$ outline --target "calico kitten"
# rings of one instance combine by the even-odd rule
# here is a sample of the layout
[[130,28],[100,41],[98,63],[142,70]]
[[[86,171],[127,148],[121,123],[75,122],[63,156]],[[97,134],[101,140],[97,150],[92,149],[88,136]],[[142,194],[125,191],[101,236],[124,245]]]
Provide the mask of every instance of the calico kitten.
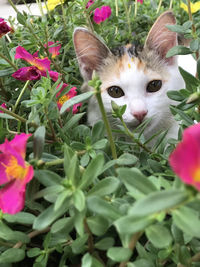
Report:
[[[83,91],[91,90],[87,83],[92,78],[92,74],[95,69],[102,82],[101,89],[103,102],[108,116],[113,126],[121,123],[112,117],[111,99],[113,100],[120,106],[127,104],[123,119],[131,131],[140,124],[144,119],[152,118],[151,122],[149,123],[144,132],[145,137],[149,138],[154,134],[161,130],[168,130],[167,138],[171,137],[176,138],[178,131],[178,122],[175,121],[170,111],[169,106],[173,103],[167,96],[167,91],[172,90],[179,90],[185,86],[178,69],[177,57],[166,58],[166,55],[170,48],[177,45],[177,34],[167,29],[165,25],[174,25],[176,21],[172,11],[167,11],[158,18],[152,27],[148,35],[143,49],[138,49],[133,45],[124,46],[113,52],[98,38],[85,28],[76,28],[74,32],[74,45],[81,73],[84,79],[84,83],[82,87]],[[92,125],[97,121],[101,119],[101,116],[96,99],[94,97],[90,99],[88,107],[88,123]]]

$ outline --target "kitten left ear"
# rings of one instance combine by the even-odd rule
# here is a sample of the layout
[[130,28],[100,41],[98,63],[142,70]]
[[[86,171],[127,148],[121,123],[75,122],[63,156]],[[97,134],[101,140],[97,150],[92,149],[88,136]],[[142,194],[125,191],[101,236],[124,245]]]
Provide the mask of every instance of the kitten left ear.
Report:
[[171,11],[167,11],[162,14],[161,14],[153,25],[147,37],[145,44],[145,48],[152,49],[158,52],[159,56],[163,59],[170,65],[174,64],[175,63],[175,59],[173,57],[167,58],[166,57],[167,52],[174,46],[177,45],[177,35],[176,33],[169,30],[166,26],[167,25],[172,25],[176,24],[176,20],[174,15]]

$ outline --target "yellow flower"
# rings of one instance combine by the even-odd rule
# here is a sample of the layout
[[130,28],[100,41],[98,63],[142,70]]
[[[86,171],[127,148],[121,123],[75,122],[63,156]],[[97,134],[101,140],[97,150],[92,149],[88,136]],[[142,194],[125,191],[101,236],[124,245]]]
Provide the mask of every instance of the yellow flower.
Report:
[[[192,2],[191,5],[190,4],[191,7],[191,13],[195,13],[200,10],[200,1],[197,2],[193,4]],[[184,3],[182,2],[180,6],[182,8],[188,13],[188,6]]]
[[64,0],[48,0],[47,2],[47,6],[49,10],[53,10],[56,6],[61,4],[64,3]]

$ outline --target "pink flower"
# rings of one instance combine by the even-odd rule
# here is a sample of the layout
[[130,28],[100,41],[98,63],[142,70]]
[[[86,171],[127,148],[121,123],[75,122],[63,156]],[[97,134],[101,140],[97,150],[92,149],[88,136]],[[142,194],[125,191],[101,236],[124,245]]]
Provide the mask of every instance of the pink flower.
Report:
[[[59,44],[53,43],[55,42],[50,41],[49,43],[48,41],[48,45],[46,44],[43,46],[46,47],[48,46],[50,48],[48,50],[50,51],[48,52],[52,54],[52,58],[54,58],[61,53],[58,51],[61,49],[61,45]],[[56,44],[55,45],[55,46],[52,45]]]
[[41,78],[41,74],[40,70],[36,67],[35,66],[32,66],[28,67],[23,67],[18,70],[14,73],[13,72],[12,77],[14,77],[14,78],[22,81],[33,80],[37,80]]
[[11,31],[12,33],[13,31],[13,29],[7,25],[7,24],[2,17],[1,19],[0,17],[0,38],[4,35]]
[[[6,103],[2,103],[4,104],[0,105],[2,107],[6,109],[7,109]],[[0,113],[4,113],[4,112],[0,110]]]
[[0,207],[4,213],[14,214],[21,211],[24,207],[25,197],[26,184],[33,178],[34,172],[33,167],[25,161],[26,145],[28,138],[32,135],[23,133],[22,134],[16,135],[13,140],[9,141],[6,139],[4,143],[0,145],[0,185],[3,186],[0,190]]
[[99,24],[104,21],[108,18],[110,17],[112,11],[111,10],[110,6],[102,6],[101,8],[97,8],[95,9],[93,19],[95,23]]
[[137,0],[137,2],[141,2],[139,3],[143,4],[143,0]]
[[86,9],[87,9],[95,2],[93,0],[89,0],[86,5]]
[[[69,91],[69,92],[59,98],[59,96],[64,89],[69,85],[64,83],[62,87],[58,93],[56,95],[57,100],[58,99],[57,101],[57,105],[59,109],[60,110],[63,104],[71,98],[72,98],[77,95],[76,87],[72,87]],[[78,103],[78,104],[73,105],[72,111],[74,115],[75,114],[79,111],[78,109],[81,105],[82,107],[82,103]],[[58,86],[59,88],[59,85]]]
[[16,49],[15,59],[22,59],[28,62],[33,67],[24,67],[19,69],[19,70],[12,74],[12,78],[13,76],[14,78],[22,81],[31,80],[36,80],[41,78],[41,76],[47,76],[47,71],[48,71],[51,78],[55,81],[56,74],[58,78],[59,73],[54,72],[50,70],[50,66],[51,62],[48,58],[41,59],[36,57],[37,56],[32,55],[22,47],[20,46],[19,45]]
[[173,170],[180,178],[184,183],[189,184],[195,186],[199,191],[200,189],[200,123],[198,123],[184,130],[183,134],[183,138],[182,140],[177,146],[170,156],[169,161],[170,164]]

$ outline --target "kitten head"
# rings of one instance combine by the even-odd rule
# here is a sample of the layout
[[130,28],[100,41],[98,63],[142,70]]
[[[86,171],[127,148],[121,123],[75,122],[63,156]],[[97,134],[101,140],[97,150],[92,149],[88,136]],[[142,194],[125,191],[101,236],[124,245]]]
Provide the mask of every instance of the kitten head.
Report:
[[[111,52],[108,47],[88,30],[81,28],[77,28],[74,33],[74,45],[81,73],[85,81],[83,85],[83,90],[90,90],[86,82],[91,79],[94,69],[98,74],[102,83],[101,87],[102,97],[106,111],[114,125],[119,122],[112,118],[111,100],[113,100],[119,105],[127,105],[123,118],[127,125],[132,129],[140,124],[145,118],[153,118],[147,130],[149,135],[153,134],[156,130],[170,128],[172,121],[172,117],[169,108],[170,101],[165,93],[169,90],[177,90],[183,88],[184,84],[182,78],[179,74],[176,57],[166,58],[166,55],[170,48],[177,44],[177,38],[176,33],[169,31],[165,26],[175,24],[175,18],[171,11],[167,11],[158,18],[151,29],[148,35],[143,49],[138,49],[133,45],[129,45],[121,47],[115,51]],[[89,101],[88,121],[91,125],[101,118],[98,108],[95,98]]]

